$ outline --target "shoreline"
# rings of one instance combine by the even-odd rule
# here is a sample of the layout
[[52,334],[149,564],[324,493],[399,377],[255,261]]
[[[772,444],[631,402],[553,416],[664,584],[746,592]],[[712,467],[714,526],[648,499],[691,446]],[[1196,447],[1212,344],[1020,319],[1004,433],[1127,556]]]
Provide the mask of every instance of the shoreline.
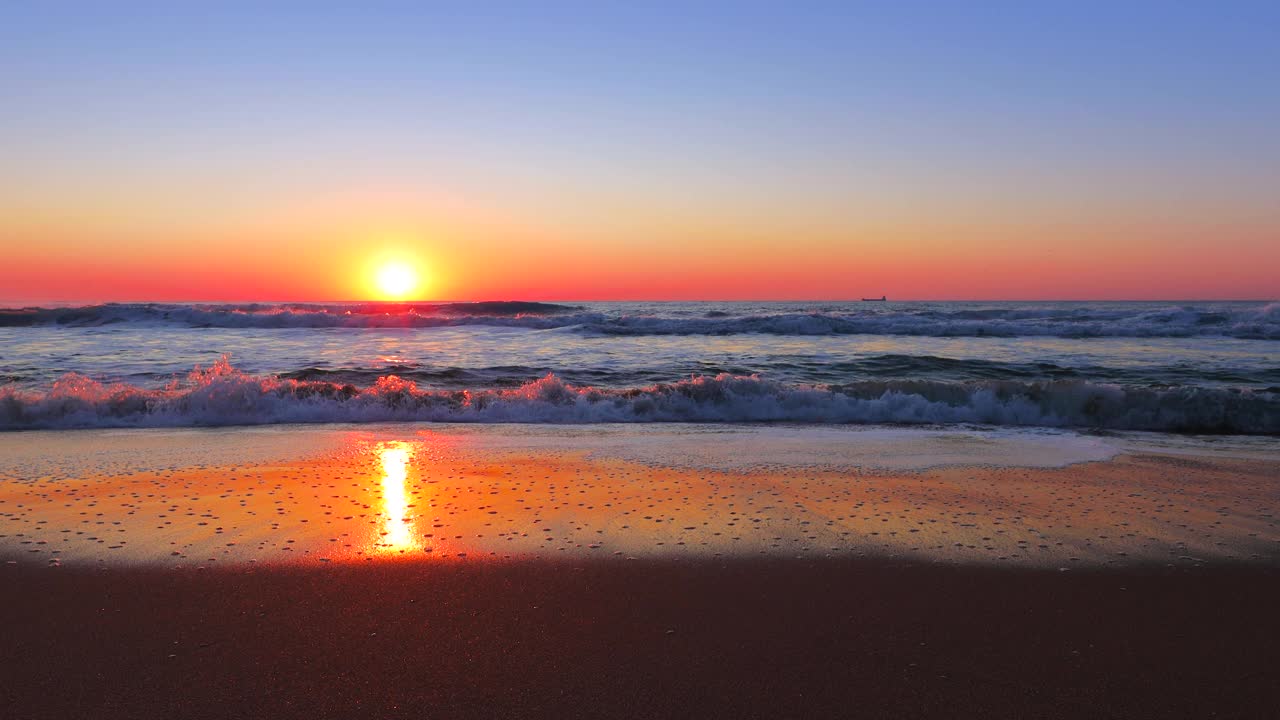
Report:
[[1209,454],[1151,453],[1151,448],[1067,433],[1020,433],[723,429],[697,426],[670,431],[622,428],[431,428],[385,426],[317,430],[104,432],[87,439],[47,433],[29,444],[9,443],[0,481],[0,561],[68,565],[341,563],[393,558],[543,560],[558,557],[881,557],[1046,567],[1233,562],[1280,565],[1279,460],[1257,445]]
[[[1280,624],[1280,461],[1265,444],[1227,444],[1220,453],[1144,454],[1078,434],[712,429],[435,428],[379,426],[314,429],[108,432],[72,438],[50,432],[22,444],[0,436],[0,549],[0,705],[16,718],[655,718],[1260,717],[1279,704]],[[973,457],[1000,459],[995,465],[942,463]]]

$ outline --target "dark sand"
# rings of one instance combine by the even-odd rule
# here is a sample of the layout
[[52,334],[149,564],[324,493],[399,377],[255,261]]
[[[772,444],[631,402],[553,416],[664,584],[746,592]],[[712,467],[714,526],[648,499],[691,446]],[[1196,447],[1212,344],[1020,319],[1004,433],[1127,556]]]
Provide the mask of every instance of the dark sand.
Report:
[[[750,431],[730,454],[755,453],[756,462],[702,468],[698,454],[734,440],[733,433],[654,439],[652,430],[608,435],[545,429],[531,448],[494,448],[494,437],[512,430],[332,430],[14,435],[0,441],[0,604],[0,718],[204,718],[999,717],[1272,717],[1280,703],[1280,459],[1267,448],[1254,459],[1140,453],[1049,467],[953,465],[923,469],[811,466],[805,454],[883,457],[874,435]],[[919,434],[899,459],[966,449],[994,458],[1023,440]],[[1102,440],[1054,437],[1066,450]],[[690,463],[670,449],[680,441],[695,455]]]
[[632,717],[1272,717],[1280,697],[1280,570],[1263,566],[1042,570],[847,559],[671,559],[433,563],[421,561],[199,570],[0,566],[0,644],[5,660],[0,679],[0,707],[5,718]]

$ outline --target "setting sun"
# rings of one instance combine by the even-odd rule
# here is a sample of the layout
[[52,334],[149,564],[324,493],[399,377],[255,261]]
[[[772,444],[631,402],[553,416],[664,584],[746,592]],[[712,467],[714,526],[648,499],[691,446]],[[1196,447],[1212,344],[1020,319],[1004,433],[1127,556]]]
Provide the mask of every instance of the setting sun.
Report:
[[392,261],[380,265],[376,271],[374,285],[377,291],[387,299],[404,299],[418,288],[419,282],[418,274],[413,267],[403,262]]

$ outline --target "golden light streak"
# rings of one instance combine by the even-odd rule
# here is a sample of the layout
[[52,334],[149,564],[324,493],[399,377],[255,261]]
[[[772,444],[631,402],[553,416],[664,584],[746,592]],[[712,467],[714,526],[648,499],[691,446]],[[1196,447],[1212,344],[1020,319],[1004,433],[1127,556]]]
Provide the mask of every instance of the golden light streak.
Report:
[[385,552],[390,551],[403,552],[417,548],[418,544],[413,535],[413,525],[410,513],[407,484],[407,473],[412,454],[408,443],[394,441],[380,444],[377,451],[382,467],[382,512],[384,528],[378,548]]

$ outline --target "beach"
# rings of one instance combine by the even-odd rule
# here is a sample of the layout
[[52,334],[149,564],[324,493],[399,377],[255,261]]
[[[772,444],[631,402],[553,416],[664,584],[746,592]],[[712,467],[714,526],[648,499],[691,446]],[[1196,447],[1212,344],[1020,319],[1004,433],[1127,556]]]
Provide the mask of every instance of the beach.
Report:
[[422,562],[313,568],[225,568],[214,570],[0,568],[6,670],[0,688],[10,718],[297,717],[1265,717],[1275,705],[1280,579],[1272,569],[1239,567],[1057,571],[959,567],[852,559],[693,561],[674,560],[437,564]]
[[1280,3],[1209,4],[955,3],[149,3],[69,1],[0,7],[0,690],[0,720],[684,719],[1241,719],[1280,717],[1280,384]]
[[0,496],[4,652],[12,661],[0,688],[13,717],[674,717],[956,717],[1256,717],[1274,704],[1280,533],[1275,516],[1280,467],[1270,438],[1202,438],[960,428],[840,428],[736,426],[458,426],[390,425],[10,433],[0,436],[6,458]]

